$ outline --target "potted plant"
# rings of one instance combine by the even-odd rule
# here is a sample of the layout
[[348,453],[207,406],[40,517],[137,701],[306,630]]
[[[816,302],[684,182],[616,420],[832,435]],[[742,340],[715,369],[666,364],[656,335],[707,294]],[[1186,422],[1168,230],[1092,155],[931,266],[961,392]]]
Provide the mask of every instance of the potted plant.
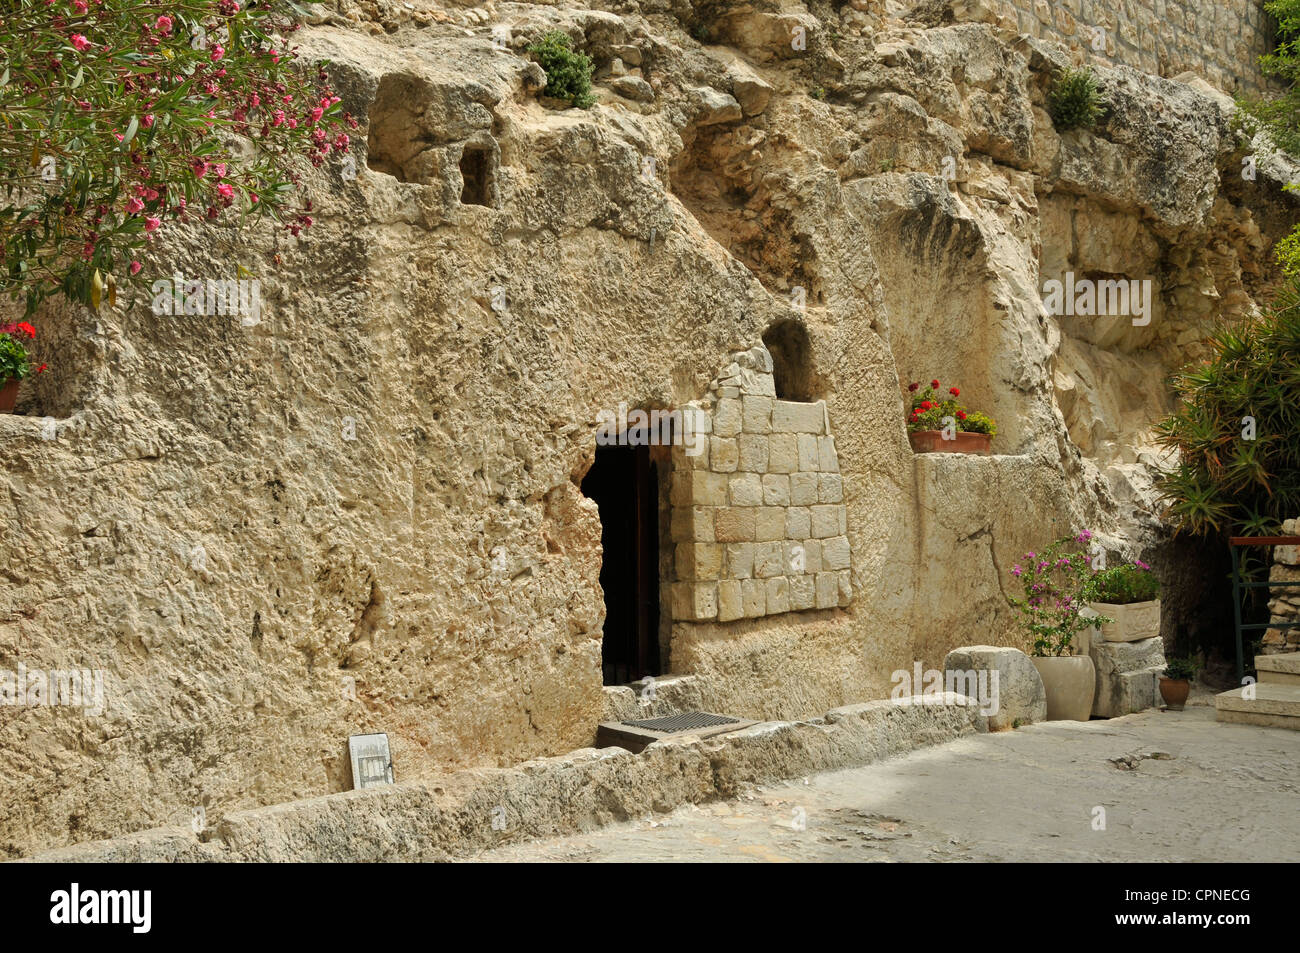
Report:
[[1174,711],[1182,711],[1190,691],[1190,682],[1196,676],[1199,666],[1193,658],[1172,658],[1168,660],[1166,669],[1159,680],[1160,693],[1168,709]]
[[1091,581],[1089,605],[1102,616],[1109,617],[1112,621],[1099,626],[1103,640],[1111,642],[1133,642],[1158,636],[1160,631],[1160,618],[1159,583],[1149,565],[1139,560],[1097,572]]
[[982,412],[968,411],[958,400],[960,389],[954,386],[942,394],[940,383],[936,378],[923,391],[920,383],[913,383],[908,386],[910,405],[907,427],[912,448],[915,453],[952,452],[986,455],[990,453],[991,441],[997,433],[996,423]]
[[1110,620],[1081,615],[1092,574],[1086,553],[1078,550],[1076,545],[1087,542],[1091,535],[1085,531],[1077,536],[1059,539],[1040,552],[1027,552],[1011,571],[1023,587],[1023,598],[1008,600],[1020,611],[1025,628],[1032,641],[1031,659],[1038,670],[1045,688],[1048,720],[1089,720],[1096,688],[1094,663],[1088,654],[1070,655],[1076,634]]
[[16,403],[20,381],[27,377],[45,370],[46,364],[33,369],[26,343],[35,337],[35,327],[25,322],[0,326],[0,413],[11,413]]

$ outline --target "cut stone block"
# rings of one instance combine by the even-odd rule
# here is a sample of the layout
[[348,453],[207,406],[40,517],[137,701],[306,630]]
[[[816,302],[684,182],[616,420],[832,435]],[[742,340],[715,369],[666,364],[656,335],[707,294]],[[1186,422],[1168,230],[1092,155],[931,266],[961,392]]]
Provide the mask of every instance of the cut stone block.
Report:
[[797,506],[809,506],[819,502],[819,474],[814,472],[799,472],[791,474],[791,504]]
[[739,454],[739,470],[751,473],[762,474],[768,472],[769,438],[764,435],[743,433],[737,439]]
[[740,434],[743,426],[742,419],[742,404],[740,400],[728,399],[720,399],[713,415],[713,435],[720,437],[734,437]]
[[710,438],[710,466],[713,471],[719,473],[735,472],[739,465],[739,447],[737,438],[725,438],[714,436]]
[[747,542],[726,545],[727,575],[733,579],[745,579],[753,576],[755,559],[754,544]]
[[676,566],[678,579],[684,581],[706,581],[717,580],[721,574],[723,547],[715,543],[679,543],[676,548]]
[[744,508],[728,507],[716,509],[714,521],[714,530],[716,541],[725,543],[754,541],[755,537],[755,514],[758,508],[752,507]]
[[743,429],[744,433],[761,434],[769,434],[772,429],[771,421],[772,413],[772,399],[768,397],[756,396],[744,396],[743,401]]
[[735,507],[756,507],[763,504],[763,485],[762,478],[756,473],[738,473],[730,478],[728,482],[728,494],[730,504]]
[[[969,696],[969,675],[973,673],[978,681],[980,672],[985,672],[984,685],[990,701],[996,700],[997,711],[988,716],[989,731],[1009,730],[1018,722],[1023,725],[1047,720],[1046,692],[1041,676],[1027,655],[1016,648],[981,645],[955,648],[944,658],[945,688],[949,686],[949,672],[954,673],[953,684],[959,686],[947,689]],[[982,708],[986,711],[993,709],[993,704],[985,704]],[[995,696],[993,672],[997,673]]]
[[1092,714],[1101,717],[1115,717],[1155,707],[1159,704],[1158,680],[1166,665],[1161,638],[1155,637],[1133,642],[1110,642],[1094,637],[1090,639],[1090,654],[1096,670],[1096,686]]
[[769,455],[767,472],[771,473],[792,474],[799,469],[798,446],[798,439],[796,434],[772,434],[769,438]]
[[762,477],[762,492],[764,505],[785,507],[790,505],[790,479],[788,475],[768,473]]
[[788,579],[784,576],[777,576],[767,580],[766,601],[768,614],[776,614],[790,611],[790,593]]
[[785,535],[786,519],[786,509],[782,507],[765,506],[757,508],[755,523],[755,540],[760,541],[771,541],[783,539]]
[[718,598],[718,622],[724,622],[733,621],[744,616],[741,581],[737,580],[724,580],[719,583]]
[[771,420],[772,430],[776,432],[799,432],[820,435],[823,431],[825,416],[824,402],[809,403],[777,400],[772,403]]

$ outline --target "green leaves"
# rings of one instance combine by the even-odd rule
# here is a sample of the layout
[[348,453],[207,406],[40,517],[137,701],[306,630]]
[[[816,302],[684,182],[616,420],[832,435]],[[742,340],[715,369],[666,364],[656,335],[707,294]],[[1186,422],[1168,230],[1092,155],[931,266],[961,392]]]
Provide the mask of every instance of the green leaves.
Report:
[[1300,306],[1300,289],[1293,280],[1262,320],[1219,328],[1210,340],[1215,353],[1210,362],[1175,375],[1171,383],[1179,401],[1176,411],[1159,422],[1154,432],[1160,445],[1179,452],[1180,464],[1161,475],[1157,484],[1169,504],[1166,514],[1178,530],[1200,535],[1267,535],[1295,514],[1300,502]]
[[595,102],[591,94],[593,63],[585,54],[573,51],[569,37],[561,31],[549,31],[526,49],[544,69],[548,80],[544,95],[569,101],[572,106],[587,109]]
[[[180,219],[234,226],[266,216],[299,230],[309,224],[301,178],[308,161],[318,166],[348,144],[339,138],[340,111],[327,84],[316,83],[317,68],[283,55],[276,63],[266,50],[282,44],[293,25],[282,3],[246,4],[227,16],[213,0],[160,6],[155,0],[98,0],[77,18],[75,32],[87,38],[79,52],[68,46],[71,30],[53,18],[44,0],[9,0],[0,23],[0,144],[0,292],[33,308],[54,293],[88,304],[114,303],[119,278],[130,273],[140,283],[151,276],[133,262],[148,261],[146,237]],[[214,62],[211,45],[195,48],[189,40],[195,25],[221,23],[209,39],[223,44],[224,56]],[[174,21],[170,32],[140,29],[165,13]],[[322,100],[330,119],[309,115]]]
[[1091,127],[1102,118],[1109,104],[1103,95],[1090,68],[1074,69],[1066,67],[1059,72],[1047,97],[1048,111],[1056,128],[1063,132],[1070,129]]

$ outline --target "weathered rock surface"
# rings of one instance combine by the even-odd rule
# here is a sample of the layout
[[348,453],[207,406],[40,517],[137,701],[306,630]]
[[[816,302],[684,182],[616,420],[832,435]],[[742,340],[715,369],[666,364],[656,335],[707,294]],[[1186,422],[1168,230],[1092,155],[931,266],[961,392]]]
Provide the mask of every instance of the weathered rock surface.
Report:
[[[0,853],[10,856],[189,820],[197,806],[215,823],[265,805],[346,790],[348,734],[387,730],[402,781],[562,754],[591,743],[602,713],[600,523],[578,486],[593,462],[596,413],[619,405],[675,407],[703,398],[730,358],[792,321],[808,332],[802,377],[833,427],[847,518],[852,604],[731,621],[671,622],[664,670],[698,678],[702,707],[757,719],[798,718],[887,693],[892,671],[939,660],[962,639],[1019,644],[1004,590],[1016,555],[1086,525],[1115,549],[1152,545],[1150,425],[1166,406],[1165,375],[1201,354],[1213,321],[1252,314],[1273,277],[1268,251],[1293,218],[1289,164],[1271,159],[1247,182],[1221,96],[1119,67],[1097,72],[1115,108],[1099,127],[1058,136],[1042,106],[1059,51],[988,22],[906,21],[872,0],[842,8],[740,7],[711,19],[679,2],[606,11],[524,3],[462,8],[337,0],[298,36],[303,56],[329,58],[346,107],[363,119],[354,177],[336,163],[310,177],[317,225],[303,238],[183,228],[159,244],[160,273],[224,279],[246,266],[262,280],[263,320],[156,316],[143,298],[97,313],[54,307],[36,316],[49,368],[0,427],[0,668],[98,668],[106,673],[107,713],[42,707],[0,710]],[[937,376],[1000,421],[994,456],[911,455],[899,384]],[[1147,325],[1046,314],[1041,282],[1068,272],[1153,281],[1153,318]],[[522,49],[552,27],[567,31],[602,70],[593,110],[554,109],[537,98],[546,80]],[[326,809],[364,815],[371,797],[345,796]],[[508,49],[492,45],[496,25],[510,27]]]

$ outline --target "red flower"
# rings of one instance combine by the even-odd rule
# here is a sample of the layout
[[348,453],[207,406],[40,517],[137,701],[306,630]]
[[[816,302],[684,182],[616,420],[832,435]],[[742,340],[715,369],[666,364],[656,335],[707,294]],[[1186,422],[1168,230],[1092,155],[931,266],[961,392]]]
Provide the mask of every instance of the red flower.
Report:
[[967,414],[963,411],[958,411],[957,415],[959,419],[964,420],[967,418]]
[[940,382],[936,379],[931,381],[931,387],[936,390],[940,387]]
[[28,337],[34,339],[35,335],[35,329],[30,323],[20,322],[15,325],[17,330],[23,333]]
[[960,392],[959,388],[956,387],[952,387],[949,389],[949,393],[954,396],[959,396]]
[[920,406],[922,410],[927,411],[932,409],[933,404],[927,400],[922,402]]
[[48,365],[43,363],[37,368],[35,373],[41,373],[45,371]]
[[909,392],[914,392],[919,389],[919,383],[911,383],[908,388]]

